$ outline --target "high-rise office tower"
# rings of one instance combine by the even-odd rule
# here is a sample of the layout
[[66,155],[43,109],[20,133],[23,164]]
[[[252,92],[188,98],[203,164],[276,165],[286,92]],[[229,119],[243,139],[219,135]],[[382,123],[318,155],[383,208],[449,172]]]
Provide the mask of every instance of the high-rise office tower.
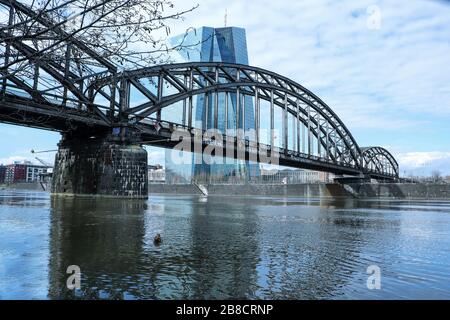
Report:
[[[179,46],[181,49],[172,53],[173,62],[223,62],[243,64],[249,64],[248,58],[245,29],[234,27],[215,28],[209,27],[202,27],[169,39],[171,47]],[[234,180],[244,180],[254,176],[259,176],[259,165],[248,161],[229,159],[220,159],[216,158],[214,163],[208,164],[202,159],[202,155],[192,154],[192,162],[187,164],[175,164],[172,160],[172,150],[166,150],[166,183],[189,182],[193,179],[197,181],[208,182]],[[203,95],[195,96],[193,125],[198,128],[209,129],[213,123],[214,108],[212,99],[208,99]],[[231,93],[228,97],[228,114],[225,118],[225,96],[219,96],[218,103],[219,107],[218,118],[219,129],[223,134],[226,129],[236,129],[236,95]],[[253,99],[246,95],[243,101],[245,113],[245,123],[239,123],[238,127],[247,131],[254,129],[254,116]]]

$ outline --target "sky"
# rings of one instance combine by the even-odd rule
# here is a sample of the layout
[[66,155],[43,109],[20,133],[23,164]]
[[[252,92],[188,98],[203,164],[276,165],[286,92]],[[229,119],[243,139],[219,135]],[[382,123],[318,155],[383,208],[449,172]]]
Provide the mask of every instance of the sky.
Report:
[[[436,169],[450,176],[450,1],[418,0],[375,1],[353,0],[340,1],[310,0],[299,1],[285,0],[272,1],[260,0],[203,0],[197,1],[173,0],[176,9],[181,10],[199,3],[199,8],[185,16],[184,20],[171,25],[171,35],[181,34],[190,27],[212,26],[223,28],[227,11],[227,25],[246,28],[250,65],[267,69],[288,77],[309,89],[329,105],[348,127],[360,146],[382,146],[392,152],[399,162],[402,175],[426,175]],[[34,159],[29,150],[54,150],[59,139],[58,133],[0,124],[0,163],[6,164],[13,160]],[[149,163],[164,163],[164,150],[149,148]],[[37,156],[52,163],[54,153],[44,153]]]

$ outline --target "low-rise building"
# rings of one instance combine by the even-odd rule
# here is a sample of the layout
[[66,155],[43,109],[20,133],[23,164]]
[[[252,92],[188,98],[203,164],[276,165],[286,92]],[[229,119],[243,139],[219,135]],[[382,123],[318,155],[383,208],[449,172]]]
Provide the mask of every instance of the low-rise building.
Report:
[[[40,181],[42,176],[46,174],[51,168],[47,166],[41,165],[36,165],[29,161],[25,161],[21,162],[17,161],[12,164],[4,166],[0,166],[0,183],[6,183],[8,184],[22,182],[31,182]],[[4,178],[2,172],[2,171],[4,171]]]
[[26,182],[31,182],[40,181],[43,174],[47,173],[48,167],[46,166],[40,165],[36,165],[30,164],[32,165],[27,165]]
[[164,183],[165,181],[165,170],[162,165],[157,164],[159,165],[149,165],[148,168],[148,179],[149,183]]
[[294,183],[323,183],[332,182],[334,176],[331,173],[316,171],[298,169],[294,170],[290,169],[261,169],[261,174],[262,182],[271,183],[293,184]]
[[24,182],[26,181],[27,173],[27,164],[21,163],[16,162],[16,163],[8,165],[6,167],[5,177],[4,182],[10,184],[8,183]]

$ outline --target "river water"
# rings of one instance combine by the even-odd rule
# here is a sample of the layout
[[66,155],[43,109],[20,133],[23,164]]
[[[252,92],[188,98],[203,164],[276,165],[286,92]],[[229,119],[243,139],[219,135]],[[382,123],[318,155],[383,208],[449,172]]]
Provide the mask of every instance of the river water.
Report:
[[[450,201],[344,200],[267,197],[216,197],[151,195],[148,201],[136,201],[112,199],[94,199],[52,198],[45,192],[0,191],[0,299],[227,299],[231,298],[270,299],[450,299]],[[67,290],[67,267],[77,265],[81,272],[80,289]],[[164,241],[158,246],[153,243],[155,233],[160,233]],[[379,289],[369,289],[367,285],[369,276],[369,284],[380,284]]]

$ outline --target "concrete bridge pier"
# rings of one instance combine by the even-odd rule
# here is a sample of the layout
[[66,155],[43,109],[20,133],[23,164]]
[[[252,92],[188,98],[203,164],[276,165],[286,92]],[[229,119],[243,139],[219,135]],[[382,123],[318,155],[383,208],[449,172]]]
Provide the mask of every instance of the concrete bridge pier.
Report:
[[51,191],[53,195],[82,196],[103,196],[148,199],[147,151],[133,138],[133,133],[127,133],[127,128],[117,129],[117,133],[101,133],[89,134],[78,132],[65,133],[58,145],[58,151],[56,155]]

